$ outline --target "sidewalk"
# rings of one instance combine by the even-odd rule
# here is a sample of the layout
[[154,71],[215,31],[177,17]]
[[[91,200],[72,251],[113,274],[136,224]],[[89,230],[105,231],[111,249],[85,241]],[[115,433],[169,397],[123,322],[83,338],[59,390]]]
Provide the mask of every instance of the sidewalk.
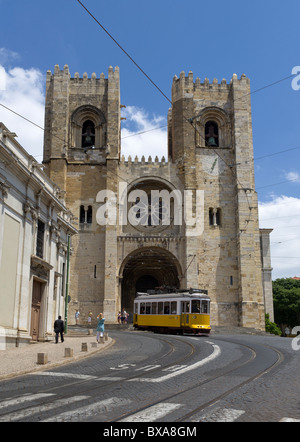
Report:
[[[78,336],[66,335],[64,343],[46,342],[29,344],[20,348],[11,348],[6,350],[0,351],[0,381],[3,380],[37,371],[46,370],[84,358],[88,357],[106,349],[114,344],[114,340],[110,338],[102,344],[98,343],[96,348],[92,348],[92,343],[96,343],[96,337],[83,333]],[[37,353],[48,353],[48,363],[44,365],[37,365]],[[73,348],[73,357],[65,357],[65,348]],[[81,351],[82,343],[88,343],[88,352]]]

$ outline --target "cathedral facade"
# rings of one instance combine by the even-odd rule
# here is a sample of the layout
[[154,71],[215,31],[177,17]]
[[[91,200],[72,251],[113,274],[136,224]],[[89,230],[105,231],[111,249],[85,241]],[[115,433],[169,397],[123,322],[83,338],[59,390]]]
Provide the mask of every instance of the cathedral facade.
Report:
[[126,161],[121,155],[121,110],[119,69],[110,67],[107,79],[103,73],[98,79],[96,74],[71,77],[68,66],[62,70],[56,65],[54,71],[47,73],[44,154],[44,169],[65,195],[65,204],[76,217],[75,225],[79,233],[73,236],[70,271],[70,293],[69,316],[79,309],[84,321],[91,310],[95,316],[103,311],[107,322],[116,323],[118,311],[124,308],[129,312],[133,312],[133,302],[137,292],[150,290],[158,287],[207,289],[210,297],[212,325],[229,325],[264,329],[264,314],[269,312],[272,319],[272,286],[269,241],[270,230],[259,230],[257,194],[255,190],[250,93],[250,81],[244,74],[239,80],[235,74],[229,83],[195,79],[192,72],[173,77],[172,104],[168,117],[168,159],[129,157]]

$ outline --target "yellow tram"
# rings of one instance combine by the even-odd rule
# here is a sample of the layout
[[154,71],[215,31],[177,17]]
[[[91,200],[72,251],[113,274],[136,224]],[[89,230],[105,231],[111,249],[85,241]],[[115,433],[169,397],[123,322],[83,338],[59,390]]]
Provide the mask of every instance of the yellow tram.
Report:
[[181,333],[209,334],[211,330],[210,323],[210,299],[206,290],[200,290],[193,289],[185,291],[181,290],[177,292],[164,294],[148,293],[138,293],[134,303],[134,328],[141,330],[148,330],[160,333]]

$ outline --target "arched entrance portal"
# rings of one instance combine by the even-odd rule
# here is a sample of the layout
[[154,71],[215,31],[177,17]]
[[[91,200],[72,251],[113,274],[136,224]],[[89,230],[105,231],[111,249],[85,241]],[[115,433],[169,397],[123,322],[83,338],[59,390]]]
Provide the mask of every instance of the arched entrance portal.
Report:
[[179,276],[182,274],[180,265],[176,257],[167,250],[155,247],[143,248],[136,251],[129,255],[125,260],[120,271],[120,276],[122,279],[121,304],[122,308],[125,308],[127,312],[132,313],[134,301],[137,292],[142,292],[164,286],[175,288],[180,288],[180,281]]

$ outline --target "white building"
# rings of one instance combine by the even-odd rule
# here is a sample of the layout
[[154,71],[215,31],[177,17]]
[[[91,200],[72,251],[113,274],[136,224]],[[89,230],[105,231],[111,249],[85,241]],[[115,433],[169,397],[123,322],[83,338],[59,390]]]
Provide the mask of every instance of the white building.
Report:
[[10,346],[22,345],[32,340],[53,340],[53,324],[58,315],[65,317],[65,301],[68,295],[66,283],[68,274],[69,238],[77,232],[71,223],[72,215],[64,205],[64,196],[58,187],[43,172],[43,166],[37,163],[35,159],[27,153],[15,139],[16,135],[10,131],[0,122],[0,351]]

